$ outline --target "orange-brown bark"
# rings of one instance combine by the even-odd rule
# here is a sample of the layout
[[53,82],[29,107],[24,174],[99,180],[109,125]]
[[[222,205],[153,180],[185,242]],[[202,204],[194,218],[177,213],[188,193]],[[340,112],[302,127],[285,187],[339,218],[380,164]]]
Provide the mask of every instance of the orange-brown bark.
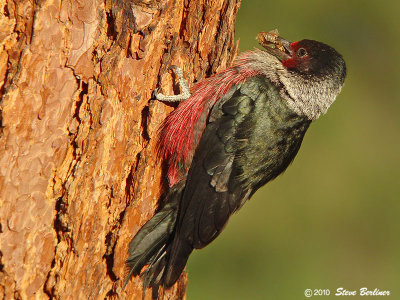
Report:
[[[152,216],[162,189],[161,162],[156,160],[154,142],[158,126],[174,107],[150,99],[154,90],[161,81],[164,93],[173,93],[173,78],[168,69],[171,65],[181,66],[189,82],[201,79],[230,64],[236,52],[236,47],[233,37],[235,19],[240,0],[197,1],[193,0],[170,1],[74,0],[0,0],[0,83],[1,91],[0,180],[0,260],[0,296],[7,298],[55,298],[87,299],[120,298],[141,299],[141,279],[131,280],[126,289],[122,291],[128,243],[137,230]],[[176,285],[165,293],[165,299],[184,299],[187,278],[183,275]]]

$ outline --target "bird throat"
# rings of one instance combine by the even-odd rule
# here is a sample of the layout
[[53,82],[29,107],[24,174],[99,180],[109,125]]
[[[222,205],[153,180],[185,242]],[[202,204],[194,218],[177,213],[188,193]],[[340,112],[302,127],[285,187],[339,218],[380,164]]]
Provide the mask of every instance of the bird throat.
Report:
[[281,97],[285,100],[289,108],[299,115],[307,117],[310,120],[316,120],[321,114],[325,114],[341,90],[341,86],[334,84],[330,77],[322,78],[308,77],[286,69],[282,62],[272,55],[264,51],[257,49],[251,52],[246,52],[239,56],[237,60],[237,65],[244,68],[256,70],[270,81],[279,89]]

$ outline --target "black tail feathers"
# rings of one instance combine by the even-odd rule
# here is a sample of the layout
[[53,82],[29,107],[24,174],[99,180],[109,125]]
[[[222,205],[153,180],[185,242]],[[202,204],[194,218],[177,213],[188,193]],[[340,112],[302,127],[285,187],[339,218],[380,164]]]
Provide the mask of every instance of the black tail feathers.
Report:
[[[144,225],[130,242],[128,252],[129,256],[126,262],[128,267],[128,273],[124,285],[124,289],[132,276],[140,275],[143,281],[143,298],[144,300],[146,288],[152,287],[153,298],[158,298],[158,289],[161,284],[168,287],[174,283],[178,278],[184,267],[184,265],[174,282],[168,281],[169,285],[165,280],[166,270],[169,266],[169,259],[173,243],[175,228],[178,212],[180,198],[183,190],[177,187],[169,192],[165,200],[167,204],[158,212]],[[142,272],[144,265],[149,266]]]
[[[161,279],[166,263],[165,257],[167,248],[167,243],[171,238],[176,221],[177,209],[173,203],[166,205],[163,209],[154,215],[139,231],[129,244],[129,249],[128,251],[129,257],[126,262],[129,270],[124,286],[125,287],[132,276],[136,276],[140,274],[143,278],[144,289],[147,287],[159,287]],[[145,265],[149,265],[147,269],[141,274],[141,270]]]

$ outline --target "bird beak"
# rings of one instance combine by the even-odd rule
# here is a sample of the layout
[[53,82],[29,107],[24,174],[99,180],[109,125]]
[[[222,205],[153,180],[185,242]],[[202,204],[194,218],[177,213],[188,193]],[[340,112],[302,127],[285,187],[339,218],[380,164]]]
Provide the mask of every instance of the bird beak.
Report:
[[277,30],[269,32],[260,32],[257,36],[257,40],[261,46],[263,46],[268,53],[276,57],[282,61],[286,60],[290,58],[293,52],[290,46],[291,43],[279,36],[279,34]]

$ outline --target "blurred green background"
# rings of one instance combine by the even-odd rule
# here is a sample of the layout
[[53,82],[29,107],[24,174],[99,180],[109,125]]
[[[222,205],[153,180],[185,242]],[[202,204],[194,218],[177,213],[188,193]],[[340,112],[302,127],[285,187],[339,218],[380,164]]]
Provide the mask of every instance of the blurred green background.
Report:
[[291,41],[307,38],[322,41],[336,48],[346,59],[348,74],[344,89],[327,114],[312,125],[294,162],[283,175],[263,188],[232,218],[223,233],[209,246],[191,255],[188,266],[189,276],[188,299],[305,299],[304,289],[331,289],[331,299],[339,286],[357,291],[362,287],[391,291],[391,299],[400,299],[400,76],[400,1],[351,0],[243,1],[237,18],[236,37],[240,39],[240,52],[258,47],[255,37],[258,32],[278,28],[282,36]]

